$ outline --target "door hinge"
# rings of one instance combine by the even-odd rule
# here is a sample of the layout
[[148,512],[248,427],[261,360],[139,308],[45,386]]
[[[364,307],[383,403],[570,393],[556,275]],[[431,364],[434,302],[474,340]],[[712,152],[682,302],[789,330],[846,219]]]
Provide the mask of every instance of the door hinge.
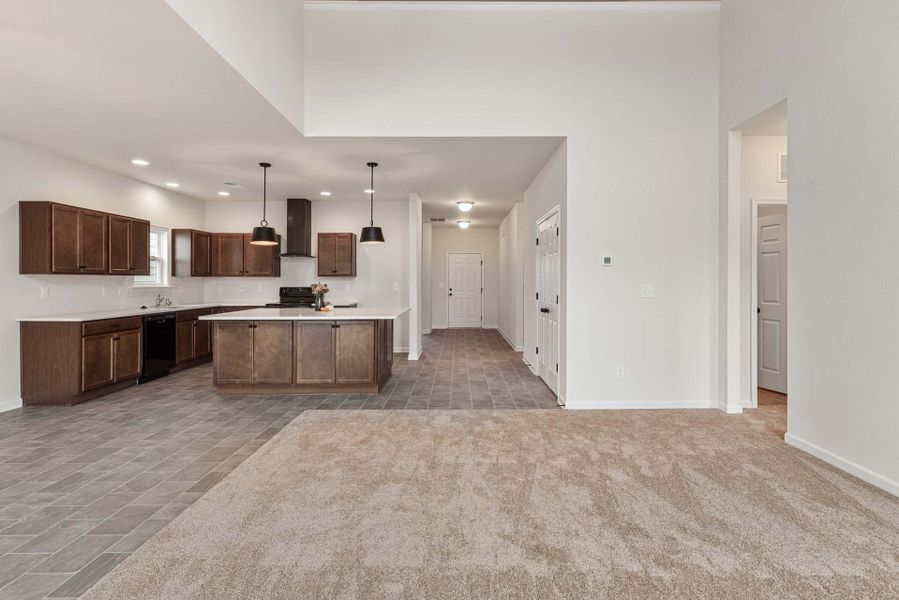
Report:
[[539,238],[536,238],[536,245],[539,246]]
[[536,295],[536,299],[539,300],[539,292],[537,292]]
[[557,362],[555,366],[555,370],[558,374],[559,368],[559,366]]
[[535,353],[538,354],[539,354],[539,347],[535,347]]
[[560,296],[556,295],[556,304],[560,303],[559,302],[559,297]]
[[556,230],[556,235],[559,236],[559,228],[557,225]]
[[483,295],[484,288],[480,288],[482,289],[480,290]]

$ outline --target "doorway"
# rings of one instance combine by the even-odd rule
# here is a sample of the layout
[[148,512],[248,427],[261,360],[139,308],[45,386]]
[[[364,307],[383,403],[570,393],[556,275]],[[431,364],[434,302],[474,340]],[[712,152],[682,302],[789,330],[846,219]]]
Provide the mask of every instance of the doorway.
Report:
[[753,405],[766,404],[786,404],[788,375],[788,250],[788,223],[787,204],[785,200],[752,200],[753,241],[752,252],[753,261],[751,274],[753,285],[752,291],[753,307],[751,314],[755,321],[751,325],[752,339],[751,372],[754,376],[752,387],[754,392]]
[[535,308],[537,316],[537,374],[558,397],[560,349],[559,339],[560,307],[559,299],[560,287],[560,211],[557,206],[536,222],[536,303]]
[[452,328],[481,328],[483,323],[482,310],[483,284],[483,255],[479,253],[457,253],[447,253],[448,310],[447,327]]

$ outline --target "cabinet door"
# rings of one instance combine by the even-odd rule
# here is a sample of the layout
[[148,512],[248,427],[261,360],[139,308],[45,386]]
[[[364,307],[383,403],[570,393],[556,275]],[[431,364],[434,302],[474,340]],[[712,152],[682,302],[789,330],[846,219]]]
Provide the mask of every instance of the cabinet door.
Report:
[[101,334],[101,335],[82,337],[82,367],[81,390],[86,391],[107,385],[114,382],[113,359],[113,338],[115,334]]
[[248,276],[261,276],[270,277],[274,276],[275,253],[280,251],[279,246],[261,246],[251,244],[252,235],[244,234],[244,274]]
[[293,377],[293,357],[292,353],[293,335],[293,324],[289,321],[259,321],[254,324],[254,352],[253,359],[254,383],[273,384],[291,384]]
[[216,357],[214,372],[214,379],[216,383],[240,383],[249,384],[253,382],[253,322],[245,321],[219,321],[215,323],[214,344],[214,353]]
[[240,276],[244,274],[244,234],[213,234],[213,274],[219,276]]
[[323,277],[332,276],[337,273],[336,260],[336,238],[335,234],[329,234],[319,233],[318,238],[317,258],[318,264],[318,276]]
[[193,231],[191,234],[191,276],[207,276],[212,275],[212,261],[211,257],[212,247],[212,236],[204,232]]
[[193,322],[194,357],[197,358],[207,356],[211,353],[211,323],[208,321],[202,321],[198,320]]
[[355,276],[355,236],[352,234],[339,234],[335,236],[335,257],[334,274],[340,276]]
[[109,216],[109,272],[116,274],[131,274],[130,248],[131,242],[131,220],[125,217]]
[[333,384],[335,380],[334,346],[335,324],[331,322],[314,322],[298,321],[294,324],[295,334],[296,362],[296,371],[295,384]]
[[129,269],[131,275],[150,275],[150,249],[149,245],[150,229],[150,223],[145,221],[135,220],[130,220],[130,238],[129,242],[130,262]]
[[141,372],[141,333],[139,330],[115,334],[113,338],[114,358],[114,379],[116,382],[139,377]]
[[108,214],[86,210],[81,210],[79,222],[79,239],[80,273],[96,273],[100,274],[108,272]]
[[176,323],[176,363],[182,363],[194,358],[194,325],[197,321],[184,321]]
[[336,328],[336,383],[366,383],[373,382],[375,377],[375,334],[373,321],[341,321]]
[[80,264],[79,259],[78,241],[80,209],[65,206],[53,205],[52,210],[51,239],[52,273],[78,273]]

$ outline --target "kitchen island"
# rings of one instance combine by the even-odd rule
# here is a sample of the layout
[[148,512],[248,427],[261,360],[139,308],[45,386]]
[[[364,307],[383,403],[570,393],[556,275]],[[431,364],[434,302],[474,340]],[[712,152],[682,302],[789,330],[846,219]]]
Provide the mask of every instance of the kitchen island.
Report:
[[396,319],[408,312],[409,308],[339,308],[326,312],[295,308],[262,308],[231,313],[208,315],[199,318],[213,323],[213,353],[214,385],[223,393],[252,394],[378,393],[391,374],[393,359],[393,324]]

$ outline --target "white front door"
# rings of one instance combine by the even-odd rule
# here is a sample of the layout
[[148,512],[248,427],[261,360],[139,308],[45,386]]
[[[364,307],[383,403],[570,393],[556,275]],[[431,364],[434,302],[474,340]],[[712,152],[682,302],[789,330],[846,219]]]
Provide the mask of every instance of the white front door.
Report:
[[448,253],[448,328],[480,328],[482,324],[482,257],[480,253]]
[[758,253],[757,260],[758,286],[758,386],[767,389],[787,394],[787,213],[782,213],[758,218]]
[[552,391],[558,394],[559,348],[560,233],[559,228],[559,212],[555,211],[537,223],[537,248],[536,257],[537,265],[536,286],[537,296],[536,300],[537,322],[537,367],[538,374]]

